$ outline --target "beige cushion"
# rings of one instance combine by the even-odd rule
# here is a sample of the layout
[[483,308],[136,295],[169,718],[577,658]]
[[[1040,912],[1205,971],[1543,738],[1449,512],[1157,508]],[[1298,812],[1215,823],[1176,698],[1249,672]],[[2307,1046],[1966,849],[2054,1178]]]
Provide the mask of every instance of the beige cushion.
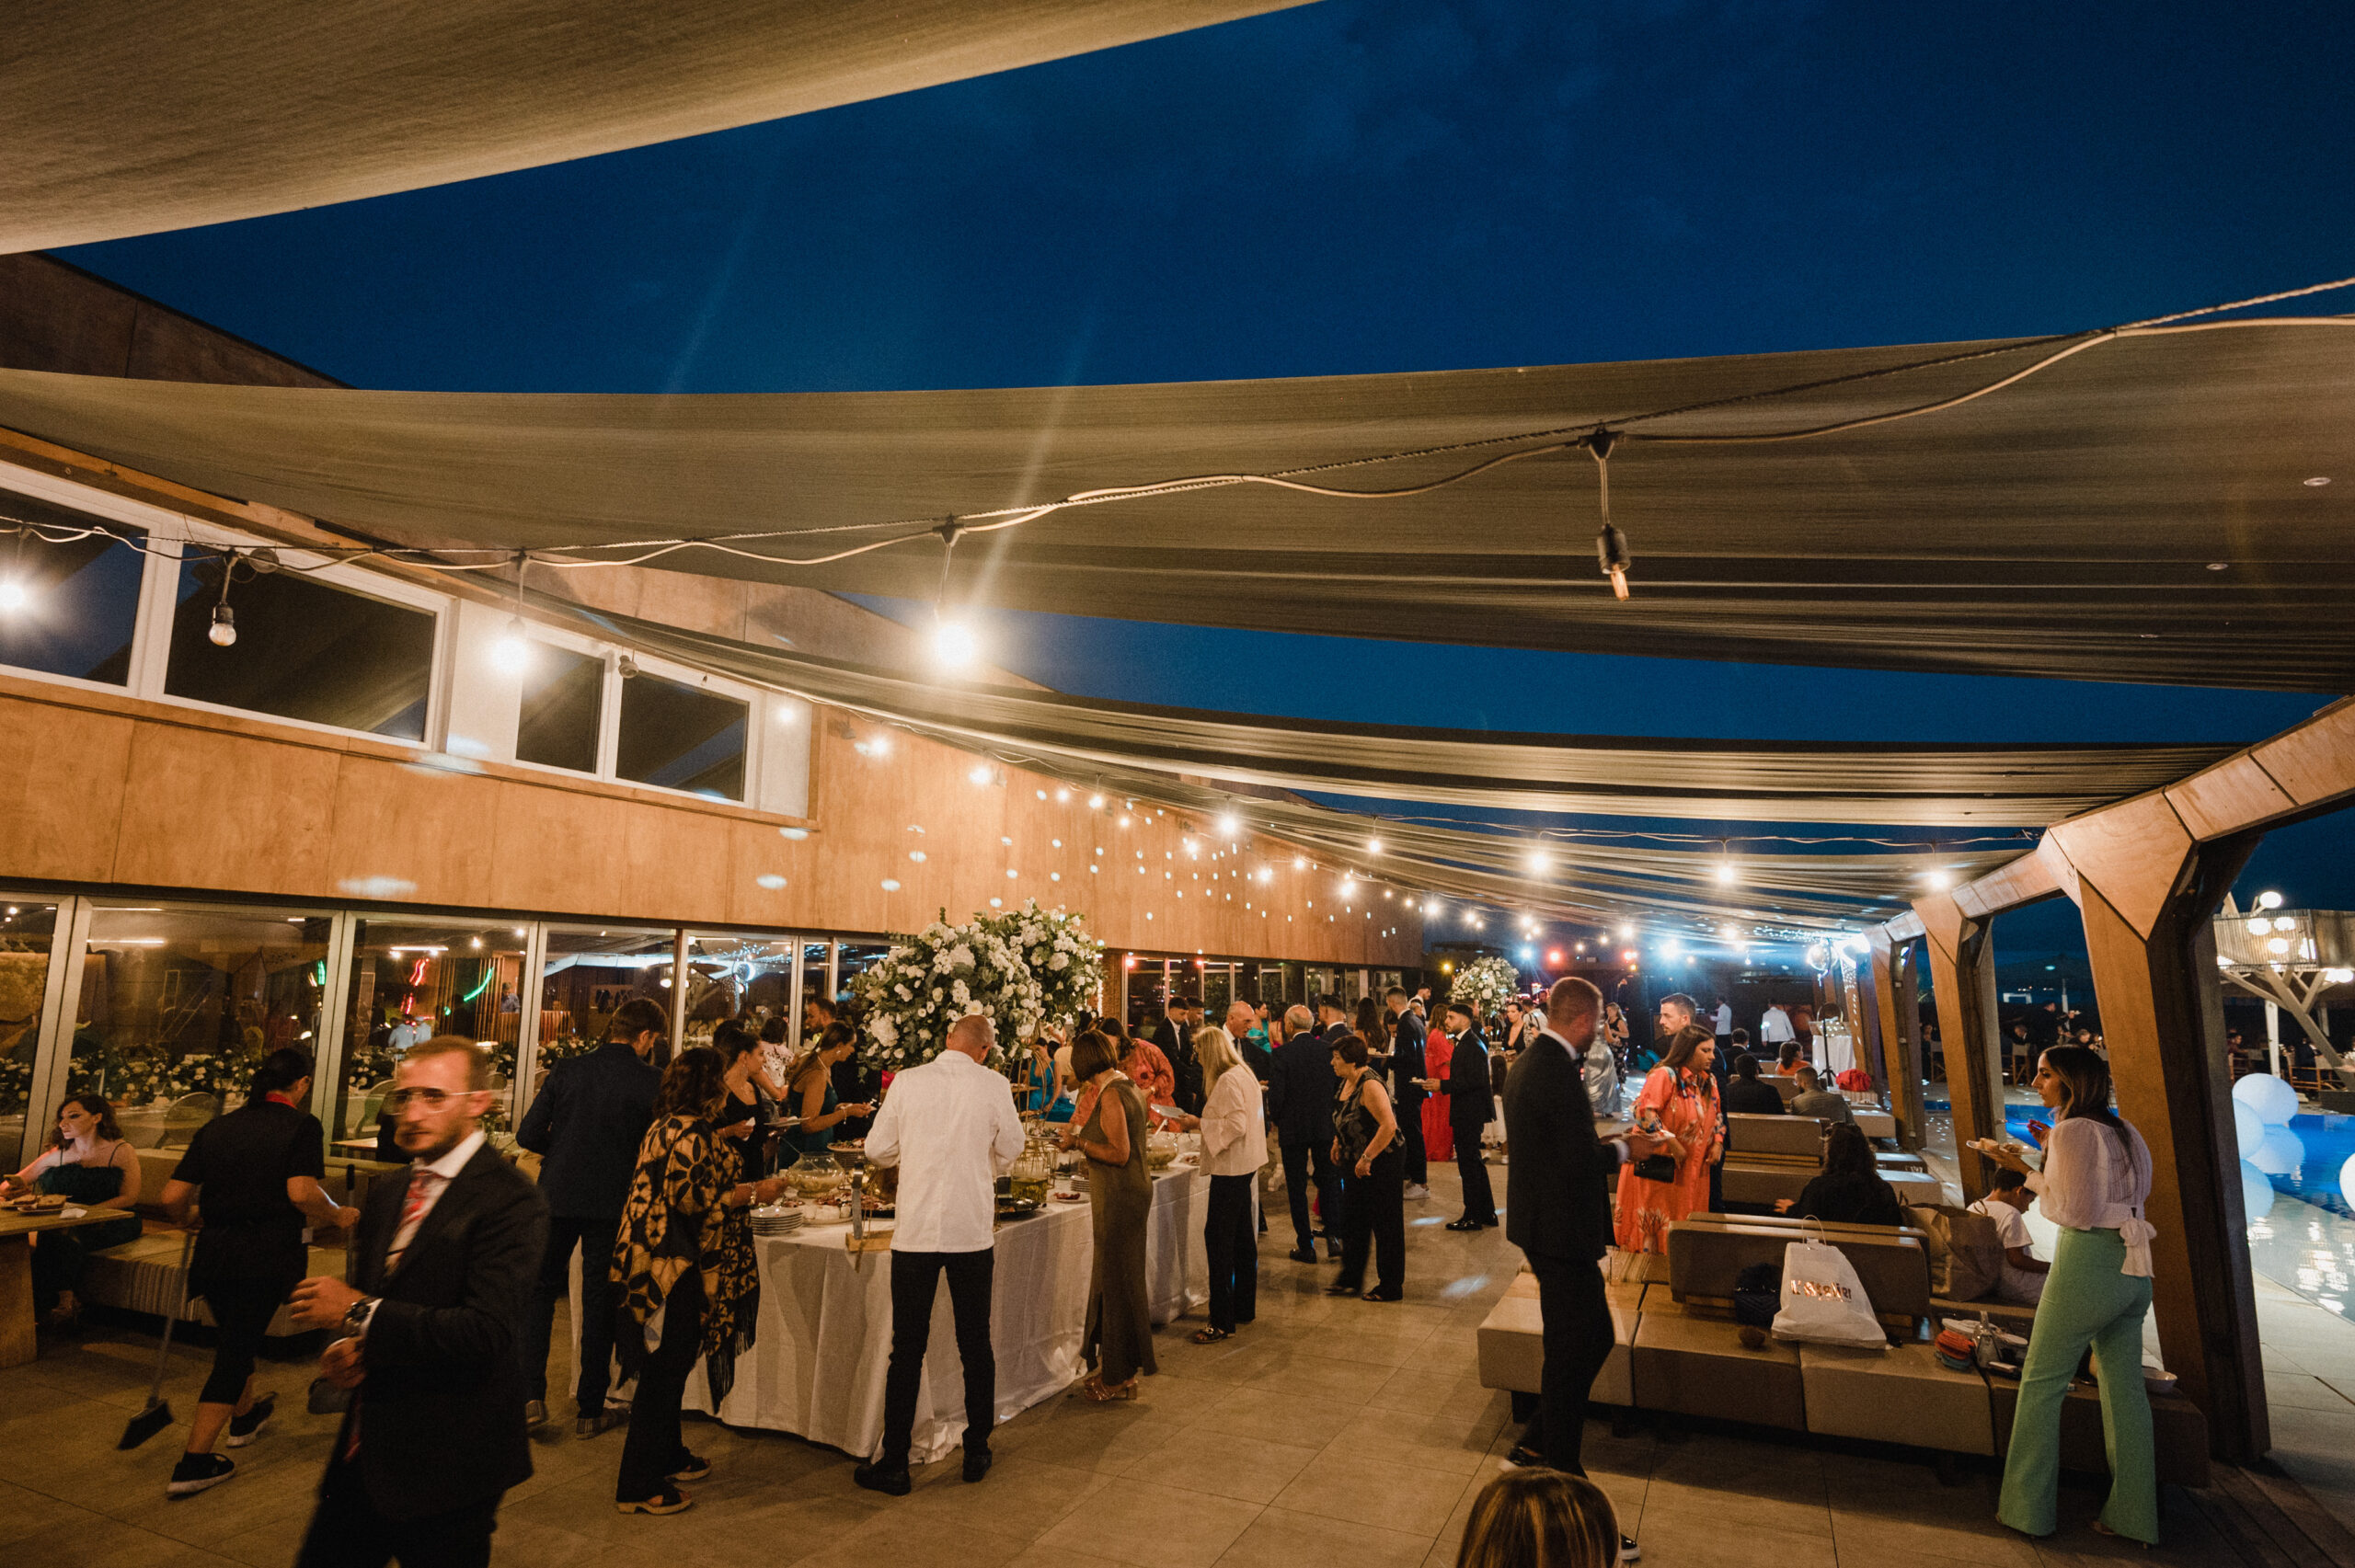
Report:
[[1970,1454],[1993,1455],[1994,1448],[1992,1406],[1985,1379],[1978,1371],[1955,1372],[1939,1364],[1928,1343],[1911,1342],[1882,1352],[1811,1345],[1799,1346],[1809,1431],[1823,1435],[1862,1438]]
[[1897,1135],[1897,1120],[1892,1114],[1885,1111],[1854,1108],[1852,1114],[1854,1123],[1867,1139],[1894,1139]]
[[[81,1293],[84,1300],[160,1317],[169,1315],[180,1295],[179,1269],[183,1235],[176,1229],[155,1226],[134,1241],[90,1253]],[[313,1246],[308,1252],[307,1269],[310,1275],[342,1277],[347,1265],[344,1249]],[[292,1322],[290,1306],[281,1304],[267,1331],[268,1337],[278,1338],[305,1333]],[[189,1300],[180,1315],[182,1321],[212,1326],[215,1322],[201,1299]]]
[[1733,1322],[1696,1316],[1656,1289],[1648,1292],[1636,1332],[1631,1361],[1635,1397],[1640,1408],[1805,1430],[1805,1400],[1798,1348],[1768,1340],[1761,1350],[1744,1348]]
[[1729,1150],[1744,1155],[1784,1155],[1800,1158],[1820,1164],[1822,1124],[1808,1117],[1736,1113],[1729,1115]]
[[[1540,1391],[1544,1360],[1542,1337],[1543,1322],[1534,1275],[1519,1274],[1476,1333],[1481,1385],[1528,1393]],[[1605,1290],[1614,1325],[1614,1343],[1592,1387],[1590,1397],[1594,1402],[1623,1406],[1634,1404],[1629,1356],[1647,1287],[1637,1280],[1606,1281]]]

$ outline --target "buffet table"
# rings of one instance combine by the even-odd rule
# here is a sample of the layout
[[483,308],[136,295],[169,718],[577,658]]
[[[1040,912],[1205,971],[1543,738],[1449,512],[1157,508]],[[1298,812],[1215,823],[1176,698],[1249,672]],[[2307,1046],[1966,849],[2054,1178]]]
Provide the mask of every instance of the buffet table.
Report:
[[[754,1344],[738,1361],[734,1387],[715,1410],[700,1362],[687,1383],[684,1408],[713,1413],[729,1425],[786,1431],[866,1459],[879,1444],[891,1332],[889,1252],[849,1253],[846,1223],[809,1224],[791,1236],[755,1238],[762,1292]],[[995,1234],[992,1324],[1000,1422],[1065,1390],[1078,1379],[1092,1253],[1091,1207],[1085,1202],[1051,1202],[1032,1217],[1000,1223]],[[1208,1269],[1203,1237],[1209,1187],[1183,1165],[1155,1176],[1147,1241],[1148,1297],[1156,1326],[1207,1300]],[[938,1289],[913,1432],[911,1462],[928,1463],[958,1448],[964,1427],[962,1380],[948,1291]],[[573,1264],[575,1340],[578,1345],[579,1263]]]

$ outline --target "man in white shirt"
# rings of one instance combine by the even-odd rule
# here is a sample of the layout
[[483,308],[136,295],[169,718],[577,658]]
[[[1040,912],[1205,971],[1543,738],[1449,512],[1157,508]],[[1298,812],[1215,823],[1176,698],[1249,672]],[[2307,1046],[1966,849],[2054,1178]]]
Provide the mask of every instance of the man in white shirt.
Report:
[[1025,1140],[1006,1079],[982,1064],[994,1047],[994,1024],[984,1014],[957,1020],[938,1058],[897,1075],[867,1138],[866,1157],[875,1165],[901,1167],[891,1253],[892,1333],[880,1450],[873,1462],[856,1467],[853,1479],[863,1488],[902,1496],[913,1487],[907,1461],[938,1281],[947,1273],[966,1393],[963,1480],[980,1482],[991,1467],[990,1436],[994,1418],[995,1375],[990,1321],[994,1269],[994,1181],[1010,1169]]
[[1762,1045],[1777,1047],[1796,1037],[1788,1016],[1778,1003],[1769,1005],[1762,1017],[1759,1039]]
[[1727,1056],[1734,1026],[1734,1013],[1729,1002],[1721,992],[1718,997],[1714,1015],[1714,1033],[1717,1041],[1720,1059]]
[[1970,1211],[1993,1219],[2005,1254],[1996,1298],[2014,1304],[2033,1306],[2039,1304],[2051,1265],[2034,1257],[2032,1236],[2025,1219],[2025,1211],[2037,1198],[2018,1172],[1997,1167],[1989,1170],[1989,1196],[1970,1205]]

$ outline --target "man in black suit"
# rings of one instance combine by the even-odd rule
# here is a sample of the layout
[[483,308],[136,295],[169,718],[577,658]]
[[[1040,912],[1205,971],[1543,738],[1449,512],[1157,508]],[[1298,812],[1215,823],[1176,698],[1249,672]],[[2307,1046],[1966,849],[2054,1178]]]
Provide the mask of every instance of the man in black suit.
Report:
[[[1610,1238],[1604,1176],[1620,1164],[1648,1156],[1655,1143],[1637,1131],[1608,1143],[1598,1140],[1581,1071],[1586,1043],[1594,1037],[1603,1001],[1599,990],[1584,979],[1566,976],[1548,992],[1545,1028],[1512,1064],[1503,1093],[1509,1150],[1507,1238],[1523,1251],[1538,1281],[1543,1327],[1543,1367],[1538,1413],[1509,1457],[1515,1462],[1583,1473],[1580,1451],[1587,1397],[1615,1339],[1600,1268]],[[1622,1561],[1634,1547],[1626,1540]]]
[[659,1005],[641,998],[627,1001],[614,1015],[604,1042],[593,1052],[557,1064],[526,1112],[516,1135],[519,1145],[544,1157],[538,1182],[551,1215],[550,1236],[529,1319],[518,1341],[530,1427],[544,1424],[551,1324],[557,1303],[568,1299],[569,1264],[577,1245],[581,1255],[581,1303],[575,1430],[579,1437],[591,1438],[623,1423],[626,1412],[607,1408],[615,1305],[611,1268],[617,1230],[661,1077],[651,1059],[668,1035],[668,1021]]
[[1464,1214],[1446,1229],[1466,1232],[1498,1225],[1492,1187],[1482,1154],[1480,1139],[1486,1124],[1494,1117],[1494,1096],[1491,1085],[1490,1058],[1484,1039],[1467,1007],[1450,1006],[1457,1027],[1446,1080],[1437,1081],[1440,1091],[1449,1095],[1449,1122],[1456,1154],[1464,1202]]
[[1334,1134],[1331,1114],[1338,1085],[1323,1036],[1315,1030],[1307,1008],[1295,1005],[1285,1013],[1285,1043],[1274,1052],[1267,1109],[1276,1127],[1297,1243],[1291,1255],[1296,1262],[1316,1262],[1308,1193],[1311,1170],[1325,1220],[1328,1257],[1338,1258],[1342,1251],[1338,1237],[1343,1183],[1330,1153]]
[[1403,1150],[1404,1196],[1409,1200],[1429,1198],[1427,1151],[1420,1114],[1426,1095],[1426,1024],[1407,1005],[1407,995],[1402,987],[1390,987],[1384,999],[1392,1018],[1393,1034],[1390,1057],[1394,1099]]
[[322,1376],[353,1394],[320,1485],[319,1503],[297,1557],[297,1568],[378,1568],[395,1558],[407,1568],[485,1568],[503,1493],[533,1474],[516,1349],[548,1234],[547,1207],[537,1188],[486,1141],[477,1124],[490,1108],[487,1059],[466,1039],[440,1036],[413,1047],[397,1067],[394,1093],[400,1146],[413,1162],[408,1180],[379,1180],[366,1198],[350,1256],[350,1281],[318,1276],[301,1281],[291,1297],[297,1326],[339,1333],[322,1358]]

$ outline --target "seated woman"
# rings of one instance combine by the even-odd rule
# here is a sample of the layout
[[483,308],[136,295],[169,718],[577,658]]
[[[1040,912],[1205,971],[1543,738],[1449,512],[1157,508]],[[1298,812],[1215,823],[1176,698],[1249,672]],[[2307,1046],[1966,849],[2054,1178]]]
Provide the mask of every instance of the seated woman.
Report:
[[32,1191],[58,1195],[83,1207],[122,1211],[120,1221],[45,1231],[36,1239],[30,1258],[37,1319],[53,1327],[71,1327],[79,1317],[78,1293],[89,1253],[138,1239],[143,1226],[132,1210],[141,1196],[142,1173],[135,1150],[122,1137],[106,1098],[87,1093],[69,1097],[61,1108],[55,1131],[42,1154],[13,1176],[0,1179],[0,1196],[15,1197]]
[[1851,1124],[1833,1125],[1826,1142],[1823,1168],[1796,1199],[1776,1199],[1777,1211],[1834,1223],[1899,1226],[1903,1222],[1902,1209],[1893,1188],[1878,1175],[1872,1149],[1863,1134]]

